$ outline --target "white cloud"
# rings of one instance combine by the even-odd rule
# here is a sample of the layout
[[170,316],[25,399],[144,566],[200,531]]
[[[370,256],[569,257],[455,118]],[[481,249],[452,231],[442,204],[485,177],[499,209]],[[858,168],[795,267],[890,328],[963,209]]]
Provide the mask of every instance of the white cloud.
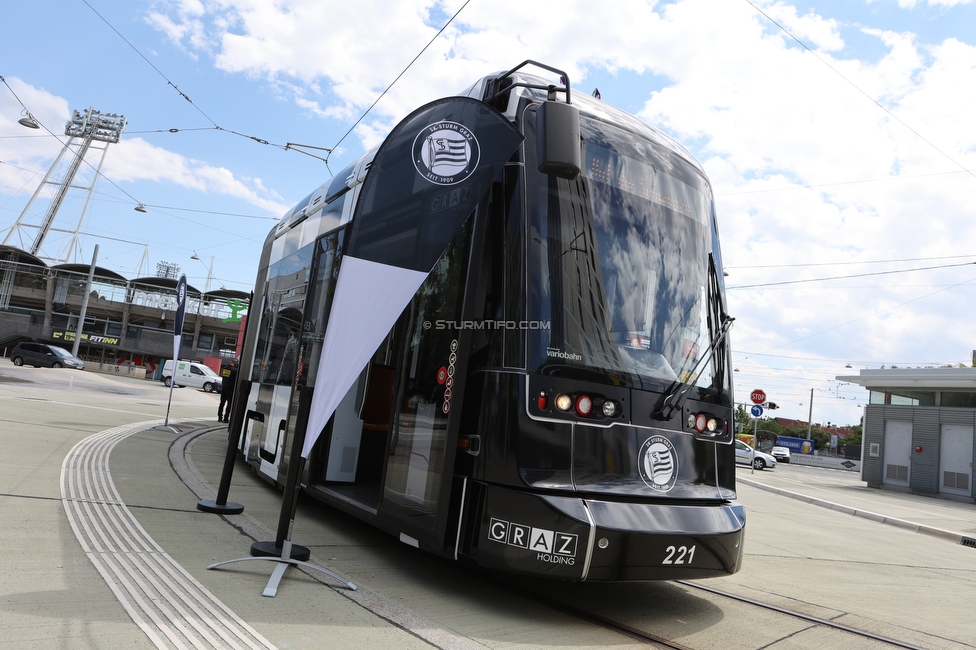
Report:
[[[290,206],[280,195],[263,186],[261,179],[238,178],[231,170],[193,159],[151,144],[139,137],[124,136],[107,154],[102,172],[108,180],[121,184],[144,180],[173,183],[188,189],[238,198],[275,215],[280,215]],[[45,128],[37,131],[28,130],[16,123],[23,108],[9,93],[0,94],[0,132],[17,134],[0,140],[0,160],[7,164],[0,165],[0,194],[27,196],[32,193],[66,142],[63,126],[71,116],[66,99],[34,87],[16,78],[5,78],[11,87]],[[78,177],[92,175],[90,170],[82,167]],[[102,181],[99,186],[102,191],[109,191]]]
[[843,48],[844,44],[838,32],[839,23],[832,19],[826,19],[812,11],[800,17],[795,7],[779,1],[762,8],[767,15],[781,25],[794,36],[818,49],[828,51],[839,50]]
[[104,172],[107,177],[118,183],[146,180],[157,182],[168,182],[205,193],[213,193],[241,199],[273,214],[280,215],[289,207],[277,193],[268,191],[258,179],[239,178],[226,168],[213,166],[153,145],[139,137],[123,139],[113,150],[111,156],[107,157]]
[[[606,71],[648,75],[641,116],[685,142],[698,153],[717,190],[725,263],[733,267],[730,286],[897,268],[901,264],[796,268],[773,266],[810,262],[842,263],[966,254],[976,232],[970,205],[976,179],[957,172],[976,165],[976,47],[960,40],[924,44],[915,33],[878,30],[867,16],[862,34],[875,39],[884,55],[866,60],[851,54],[836,20],[780,0],[759,4],[766,13],[817,52],[810,54],[746,3],[723,0],[678,0],[669,4],[631,0],[613,2],[496,0],[470,3],[382,100],[354,133],[363,147],[375,145],[402,116],[425,101],[459,90],[489,71],[506,69],[527,58],[567,69],[576,89]],[[211,0],[173,5],[150,18],[157,30],[226,73],[264,83],[317,118],[348,126],[369,106],[462,4],[464,0],[370,0],[324,7],[318,0]],[[966,267],[817,284],[800,284],[729,292],[737,323],[732,337],[737,349],[818,358],[963,360],[972,346],[967,328],[973,285],[946,289],[976,277]],[[170,166],[165,179],[276,202],[253,183],[190,160],[173,160],[141,143],[150,159]],[[947,9],[962,2],[931,0],[926,4]],[[797,375],[817,364],[801,362],[789,368]],[[894,175],[903,179],[861,183]]]
[[[24,163],[28,166],[34,161],[56,155],[61,146],[50,134],[63,135],[64,125],[71,115],[67,101],[43,89],[34,87],[15,77],[5,77],[6,82],[24,105],[20,104],[10,92],[0,92],[0,131],[14,136],[0,140],[0,161]],[[18,120],[28,111],[23,106],[29,107],[30,112],[43,128],[36,130],[29,130],[18,124]]]
[[[959,5],[968,4],[974,0],[923,0],[925,4],[933,6],[949,8]],[[898,0],[898,5],[903,8],[914,8],[919,2],[919,0]]]

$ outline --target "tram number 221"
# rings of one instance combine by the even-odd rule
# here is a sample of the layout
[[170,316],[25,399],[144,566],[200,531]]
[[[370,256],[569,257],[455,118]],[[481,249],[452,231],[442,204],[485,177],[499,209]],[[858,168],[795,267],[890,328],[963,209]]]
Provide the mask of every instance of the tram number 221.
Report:
[[672,565],[692,564],[694,555],[696,549],[696,545],[689,547],[683,546],[678,547],[672,546],[668,546],[666,550],[667,555],[661,563],[665,565]]

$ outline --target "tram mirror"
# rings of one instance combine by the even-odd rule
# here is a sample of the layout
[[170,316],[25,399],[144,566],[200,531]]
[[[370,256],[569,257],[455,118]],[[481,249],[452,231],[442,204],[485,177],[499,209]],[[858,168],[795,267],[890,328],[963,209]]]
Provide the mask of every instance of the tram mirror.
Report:
[[571,180],[577,177],[580,172],[581,157],[580,150],[580,121],[578,109],[573,105],[558,101],[545,101],[539,107],[537,114],[537,152],[538,168],[540,172]]

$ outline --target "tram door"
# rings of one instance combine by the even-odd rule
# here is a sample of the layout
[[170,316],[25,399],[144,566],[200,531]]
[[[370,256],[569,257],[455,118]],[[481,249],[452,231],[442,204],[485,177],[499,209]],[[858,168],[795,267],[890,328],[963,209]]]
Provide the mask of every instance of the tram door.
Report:
[[942,424],[941,436],[940,467],[941,473],[939,487],[940,492],[965,496],[971,496],[972,492],[971,478],[973,467],[973,426]]
[[283,454],[289,425],[289,414],[293,383],[299,365],[302,319],[311,253],[310,248],[296,252],[271,266],[265,290],[266,299],[263,310],[256,352],[256,375],[251,375],[254,382],[252,389],[253,409],[248,415],[248,461],[257,464],[262,474],[276,480],[288,466]]
[[393,386],[391,420],[384,471],[381,512],[399,522],[402,541],[415,544],[419,541],[438,546],[443,542],[450,501],[457,442],[457,420],[460,416],[460,391],[467,360],[461,354],[470,343],[469,330],[460,329],[465,292],[473,219],[469,219],[400,318],[391,336],[392,367],[387,369],[374,366],[371,371],[376,385],[377,370],[384,372]]

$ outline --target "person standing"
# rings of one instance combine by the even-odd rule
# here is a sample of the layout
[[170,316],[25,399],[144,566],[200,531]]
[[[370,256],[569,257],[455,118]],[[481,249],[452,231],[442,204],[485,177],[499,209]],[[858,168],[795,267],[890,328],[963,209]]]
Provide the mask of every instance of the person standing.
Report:
[[223,422],[229,422],[235,389],[236,388],[238,369],[238,360],[235,358],[231,360],[229,367],[223,368],[221,372],[222,382],[221,395],[218,410],[218,421]]

